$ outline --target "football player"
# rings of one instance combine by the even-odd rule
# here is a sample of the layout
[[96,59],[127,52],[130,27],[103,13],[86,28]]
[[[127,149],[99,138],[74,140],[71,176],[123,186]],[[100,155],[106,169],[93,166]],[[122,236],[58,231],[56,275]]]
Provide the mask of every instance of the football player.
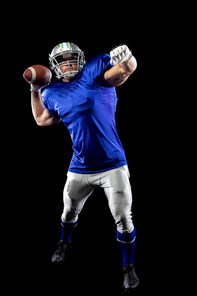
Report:
[[138,286],[139,281],[135,269],[133,260],[136,236],[131,214],[132,200],[132,195],[129,177],[129,172],[125,153],[118,136],[116,128],[115,115],[117,100],[115,87],[123,84],[136,69],[137,63],[130,49],[125,44],[117,46],[111,50],[110,54],[101,54],[94,57],[86,64],[84,53],[76,44],[65,42],[54,47],[49,57],[49,64],[52,71],[54,71],[59,81],[48,84],[41,93],[43,86],[31,85],[31,98],[33,115],[38,125],[43,126],[57,125],[61,120],[69,131],[73,144],[73,156],[70,163],[63,195],[64,206],[61,218],[61,238],[56,251],[52,257],[52,262],[59,264],[65,262],[66,254],[71,249],[71,235],[78,222],[78,216],[88,198],[96,188],[103,188],[108,201],[110,210],[117,226],[117,241],[121,248],[123,256],[123,269],[124,281],[123,286],[127,292]]

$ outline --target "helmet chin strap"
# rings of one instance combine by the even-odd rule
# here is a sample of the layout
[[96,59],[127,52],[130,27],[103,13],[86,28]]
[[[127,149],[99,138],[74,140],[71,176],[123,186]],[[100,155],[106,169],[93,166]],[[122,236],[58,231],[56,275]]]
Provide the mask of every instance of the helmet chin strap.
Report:
[[69,71],[72,73],[68,74],[64,73],[61,78],[62,79],[66,78],[67,79],[71,79],[75,77],[78,73],[78,71]]

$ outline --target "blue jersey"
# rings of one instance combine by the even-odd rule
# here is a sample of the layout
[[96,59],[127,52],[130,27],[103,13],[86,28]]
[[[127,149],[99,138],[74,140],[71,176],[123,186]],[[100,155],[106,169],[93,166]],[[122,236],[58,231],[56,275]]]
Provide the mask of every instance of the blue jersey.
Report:
[[43,103],[44,107],[55,117],[60,118],[67,128],[70,134],[73,144],[74,153],[69,168],[69,172],[80,173],[93,173],[100,172],[116,168],[127,164],[125,154],[117,133],[115,121],[115,115],[117,100],[115,88],[110,85],[104,78],[104,73],[111,68],[109,55],[104,54],[93,57],[87,64],[80,73],[78,73],[74,80],[70,82],[58,82],[52,83],[46,87],[42,93]]

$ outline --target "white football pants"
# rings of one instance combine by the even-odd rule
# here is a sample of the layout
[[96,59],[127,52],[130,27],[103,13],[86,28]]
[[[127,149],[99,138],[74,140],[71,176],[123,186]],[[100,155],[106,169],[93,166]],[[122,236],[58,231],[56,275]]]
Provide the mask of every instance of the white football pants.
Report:
[[132,232],[134,228],[132,220],[131,208],[132,204],[132,195],[131,188],[129,180],[129,172],[128,167],[127,165],[100,173],[86,174],[80,174],[76,173],[68,172],[67,176],[67,180],[65,185],[63,199],[64,203],[64,207],[62,217],[63,222],[72,223],[76,222],[78,220],[78,216],[82,209],[86,200],[92,193],[96,188],[103,188],[107,198],[110,210],[117,226],[118,231],[124,234]]

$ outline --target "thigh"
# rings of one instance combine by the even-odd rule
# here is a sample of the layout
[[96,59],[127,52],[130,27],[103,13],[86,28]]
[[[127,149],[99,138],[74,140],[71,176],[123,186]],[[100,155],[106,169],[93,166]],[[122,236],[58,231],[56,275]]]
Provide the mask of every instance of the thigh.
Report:
[[67,180],[64,189],[64,197],[68,197],[71,201],[80,200],[84,198],[88,195],[93,191],[92,187],[88,184],[85,174],[78,174],[76,173],[68,172],[67,176]]
[[110,199],[109,193],[120,193],[125,191],[126,189],[130,191],[130,194],[129,199],[132,200],[132,196],[130,183],[129,178],[130,176],[129,171],[127,166],[122,166],[122,167],[105,172],[101,178],[101,186],[106,192],[108,198]]
[[132,224],[131,216],[132,198],[132,193],[129,179],[129,175],[128,168],[126,167],[121,167],[121,168],[113,170],[104,178],[105,180],[102,187],[103,187],[108,200],[110,210],[114,218],[116,223],[120,228],[121,230],[124,229],[128,229],[133,227]]
[[86,175],[82,174],[77,174],[68,172],[67,179],[64,190],[63,195],[64,204],[64,208],[62,216],[63,221],[70,221],[74,222],[78,219],[78,215],[82,209],[84,204],[87,199],[91,194],[93,190],[87,182],[86,179]]

